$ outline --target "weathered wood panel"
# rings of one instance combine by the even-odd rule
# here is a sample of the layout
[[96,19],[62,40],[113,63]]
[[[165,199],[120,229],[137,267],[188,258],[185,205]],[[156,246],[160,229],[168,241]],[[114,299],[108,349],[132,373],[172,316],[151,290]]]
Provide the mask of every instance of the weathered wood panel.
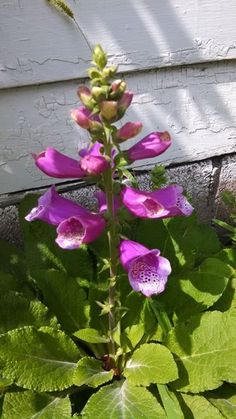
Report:
[[[169,130],[173,138],[173,146],[157,159],[136,162],[135,167],[142,168],[157,161],[167,164],[200,160],[208,157],[230,153],[236,150],[236,78],[235,67],[233,63],[228,61],[215,64],[208,64],[131,74],[127,76],[128,87],[136,93],[133,103],[129,110],[126,120],[142,120],[144,128],[140,138],[152,131],[159,130]],[[74,157],[78,142],[82,146],[88,141],[87,133],[75,125],[70,118],[69,110],[78,104],[76,94],[76,81],[6,90],[0,94],[0,139],[0,193],[6,193],[43,186],[51,183],[52,179],[45,176],[35,168],[30,152],[39,152],[47,146],[53,146]],[[138,140],[131,140],[123,146],[127,147]]]
[[[72,7],[79,22],[91,44],[101,43],[108,52],[114,64],[119,64],[121,71],[132,71],[132,70],[226,59],[236,57],[236,27],[235,23],[236,9],[236,4],[235,0],[164,0],[79,0],[67,0],[68,4]],[[81,35],[74,24],[56,10],[49,6],[46,0],[1,0],[0,5],[0,84],[1,88],[52,81],[67,80],[84,76],[90,60],[90,51]]]

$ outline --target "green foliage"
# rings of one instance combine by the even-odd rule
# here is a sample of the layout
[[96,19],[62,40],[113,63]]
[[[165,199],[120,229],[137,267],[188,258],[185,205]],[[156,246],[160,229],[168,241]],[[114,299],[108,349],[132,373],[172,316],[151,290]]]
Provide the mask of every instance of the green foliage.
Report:
[[4,419],[31,419],[35,418],[44,419],[69,419],[71,416],[71,406],[69,398],[67,397],[62,398],[41,393],[41,394],[29,391],[21,391],[23,392],[10,393],[10,392],[5,395],[4,400],[3,410],[1,418]]
[[74,384],[78,386],[87,385],[95,388],[109,381],[113,378],[113,370],[107,371],[104,370],[102,362],[93,358],[89,357],[83,357],[78,363],[74,375]]
[[236,396],[235,387],[232,386],[226,383],[225,383],[218,389],[213,392],[213,391],[205,393],[205,396],[211,403],[213,405],[222,413],[223,417],[227,418],[228,419],[234,419],[236,416]]
[[62,390],[69,387],[73,384],[73,374],[76,367],[76,363],[80,357],[79,350],[70,338],[60,331],[56,331],[46,327],[41,331],[29,326],[19,329],[13,330],[5,334],[0,336],[0,359],[4,366],[2,370],[2,376],[8,379],[13,379],[16,384],[24,388],[41,392]]
[[124,370],[124,374],[131,384],[138,385],[148,386],[152,383],[164,384],[177,379],[178,375],[177,367],[174,360],[172,355],[168,349],[162,345],[152,343],[141,345],[134,353],[128,361]]
[[205,310],[213,305],[222,295],[226,287],[231,274],[231,269],[223,262],[215,258],[208,258],[197,269],[190,271],[184,271],[183,273],[176,275],[172,275],[169,279],[165,293],[159,297],[159,301],[164,302],[166,307],[169,312],[175,312],[178,318],[181,319],[187,318],[194,314]]
[[90,307],[85,292],[78,283],[78,281],[74,278],[68,277],[65,273],[54,270],[42,270],[34,273],[34,278],[42,294],[44,302],[55,315],[65,331],[70,334],[78,330],[87,326],[89,322],[89,315]]
[[74,19],[74,16],[73,12],[70,8],[64,1],[60,0],[46,0],[60,11],[62,12],[72,19]]
[[108,343],[109,341],[109,339],[107,337],[103,336],[95,329],[89,328],[84,328],[86,329],[81,329],[74,333],[73,335],[79,339],[85,342],[90,343]]
[[85,419],[95,419],[93,418],[102,419],[106,418],[113,419],[132,419],[136,418],[151,419],[166,419],[165,413],[160,405],[155,398],[147,389],[140,387],[136,387],[130,384],[128,381],[119,381],[101,388],[98,392],[91,397],[82,412],[82,418]]
[[166,340],[166,344],[170,351],[175,354],[177,364],[179,371],[179,378],[176,382],[172,384],[174,388],[184,392],[188,392],[196,393],[217,388],[221,385],[223,381],[232,382],[236,382],[235,354],[236,348],[236,317],[231,316],[227,313],[223,313],[215,311],[196,315],[182,323],[179,323],[169,334]]
[[183,412],[185,413],[185,417],[188,417],[194,419],[222,419],[224,418],[218,409],[213,406],[206,398],[200,395],[182,394],[183,402],[184,400]]
[[167,179],[165,169],[166,168],[162,165],[156,165],[151,171],[151,175],[152,189],[155,190],[162,187],[167,183]]

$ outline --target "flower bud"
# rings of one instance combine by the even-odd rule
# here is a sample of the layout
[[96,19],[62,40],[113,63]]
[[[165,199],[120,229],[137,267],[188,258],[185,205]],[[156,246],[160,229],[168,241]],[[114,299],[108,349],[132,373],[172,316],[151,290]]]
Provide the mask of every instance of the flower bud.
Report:
[[111,84],[111,88],[112,92],[110,93],[110,97],[113,99],[120,99],[124,93],[126,88],[126,84],[125,81],[121,80],[116,80]]
[[117,67],[113,66],[111,66],[107,68],[104,68],[102,74],[104,78],[106,78],[113,77],[115,74],[117,70]]
[[92,96],[91,92],[89,88],[85,86],[79,86],[77,90],[77,94],[81,101],[85,106],[91,110],[92,110],[95,104],[95,102]]
[[117,112],[117,102],[115,101],[102,101],[100,107],[100,113],[104,120],[108,121],[109,122],[116,120]]
[[94,62],[100,70],[103,70],[107,63],[107,57],[101,46],[99,44],[95,46],[93,52],[93,60]]
[[108,96],[108,94],[110,90],[110,86],[103,86],[99,87],[97,86],[93,86],[91,92],[93,97],[96,101],[100,101],[105,100]]
[[139,134],[142,129],[143,126],[141,122],[137,121],[138,122],[128,122],[117,131],[116,134],[115,142],[119,144]]
[[86,115],[86,113],[83,108],[78,108],[80,109],[73,109],[71,112],[71,116],[74,121],[83,128],[85,129],[89,129],[90,125],[90,121],[88,115]]
[[119,100],[118,105],[118,114],[119,118],[123,118],[122,117],[127,109],[130,105],[132,101],[133,97],[133,93],[130,91],[126,91],[123,95],[121,99]]

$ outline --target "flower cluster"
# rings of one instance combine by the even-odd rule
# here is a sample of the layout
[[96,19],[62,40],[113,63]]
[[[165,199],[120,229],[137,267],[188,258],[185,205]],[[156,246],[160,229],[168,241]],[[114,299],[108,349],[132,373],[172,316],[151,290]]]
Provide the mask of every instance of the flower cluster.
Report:
[[[53,185],[39,200],[37,207],[32,209],[26,217],[27,222],[38,219],[55,226],[57,234],[56,243],[64,249],[74,249],[96,240],[106,227],[110,228],[119,222],[118,218],[119,208],[124,206],[134,216],[142,218],[161,218],[190,215],[193,209],[183,194],[182,188],[176,184],[151,192],[145,192],[126,185],[122,181],[122,169],[119,165],[121,160],[129,164],[138,160],[156,157],[166,151],[171,145],[171,138],[168,132],[153,132],[143,138],[130,148],[124,151],[120,151],[120,144],[139,134],[142,128],[142,122],[128,122],[118,129],[115,123],[122,118],[132,101],[133,93],[127,90],[125,80],[115,79],[116,69],[113,67],[106,67],[106,57],[100,46],[96,46],[93,59],[98,67],[88,70],[91,81],[91,88],[84,86],[78,87],[78,95],[82,103],[80,107],[71,111],[72,118],[79,126],[88,131],[91,137],[91,144],[85,149],[78,150],[78,160],[63,154],[51,147],[37,155],[33,155],[37,167],[47,175],[54,178],[75,179],[86,177],[92,177],[102,185],[102,189],[94,195],[98,200],[99,213],[91,212],[79,205],[58,195]],[[130,284],[135,291],[139,291],[148,297],[154,294],[158,294],[164,291],[168,276],[171,272],[171,267],[169,261],[160,255],[160,251],[156,249],[151,250],[138,243],[128,240],[121,240],[117,250],[117,243],[113,245],[119,253],[122,266],[127,271]],[[115,173],[119,174],[119,181],[115,180]],[[108,211],[110,217],[105,217]],[[115,187],[118,182],[119,188]],[[107,227],[107,218],[109,222]]]

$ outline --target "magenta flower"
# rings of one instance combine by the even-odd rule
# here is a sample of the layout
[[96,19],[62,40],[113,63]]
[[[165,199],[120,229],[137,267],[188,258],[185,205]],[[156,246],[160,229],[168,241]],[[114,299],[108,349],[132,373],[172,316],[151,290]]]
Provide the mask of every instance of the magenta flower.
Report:
[[182,193],[183,192],[183,188],[177,185],[172,185],[165,188],[157,190],[153,192],[148,192],[140,191],[136,189],[129,187],[125,187],[121,192],[123,204],[127,207],[130,212],[136,216],[142,218],[161,218],[172,217],[180,215],[188,216],[193,212],[193,208],[186,198]]
[[123,240],[120,244],[120,260],[123,267],[128,273],[129,282],[134,291],[140,292],[148,298],[154,294],[159,294],[163,292],[167,282],[168,276],[171,272],[171,267],[168,260],[160,255],[160,251],[157,249],[150,250],[144,246],[136,242],[128,240]]
[[36,220],[41,220],[49,224],[57,226],[57,234],[56,242],[61,248],[68,249],[74,249],[79,248],[82,243],[89,243],[97,239],[104,229],[105,227],[105,220],[98,214],[92,213],[81,206],[67,199],[60,196],[56,191],[53,185],[44,195],[39,198],[37,207],[33,208],[29,214],[24,218],[30,222]]
[[138,122],[128,122],[117,131],[116,135],[116,139],[118,143],[120,143],[135,136],[139,134],[143,126],[141,122],[137,121]]
[[155,157],[163,153],[170,147],[171,143],[171,138],[168,132],[153,132],[148,135],[141,140],[133,146],[128,150],[126,152],[129,160],[132,161],[138,160]]
[[35,162],[36,166],[43,172],[49,176],[56,178],[80,178],[84,177],[88,175],[98,175],[105,171],[109,167],[109,163],[103,155],[101,155],[100,150],[102,146],[100,143],[96,142],[92,147],[83,150],[83,156],[80,160],[76,160],[65,155],[61,153],[55,149],[50,147],[45,150],[38,155],[33,155]]
[[[97,191],[99,192],[95,192],[94,196],[97,198],[98,202],[99,209],[99,213],[103,213],[103,212],[107,211],[106,195],[105,194],[103,191]],[[115,196],[114,197],[114,210],[116,213],[119,208],[120,208],[121,204],[119,197]]]

